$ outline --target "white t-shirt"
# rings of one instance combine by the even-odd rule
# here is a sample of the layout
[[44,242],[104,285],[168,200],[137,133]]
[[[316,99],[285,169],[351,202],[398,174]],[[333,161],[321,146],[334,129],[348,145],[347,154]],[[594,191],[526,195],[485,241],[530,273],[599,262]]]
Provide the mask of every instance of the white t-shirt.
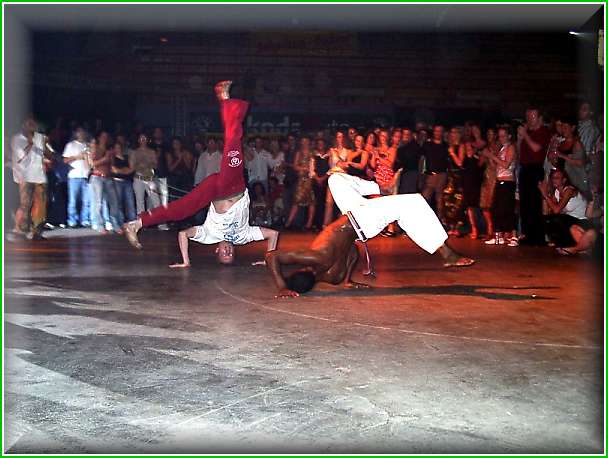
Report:
[[264,184],[267,182],[269,169],[274,168],[280,161],[275,160],[272,156],[270,152],[264,150],[256,151],[254,148],[253,153],[253,159],[246,162],[246,166],[248,171],[248,179],[249,183],[260,182]]
[[[87,178],[89,174],[90,168],[86,160],[82,159],[73,161],[69,165],[72,167],[68,174],[68,178]],[[80,154],[87,149],[87,145],[84,143],[77,140],[73,140],[66,145],[63,153],[63,157],[71,157],[76,156]]]
[[34,183],[46,183],[47,180],[43,165],[44,153],[44,136],[39,133],[34,133],[32,146],[28,154],[25,150],[28,143],[26,136],[21,133],[14,136],[11,142],[13,173],[14,182],[19,183],[23,182]]
[[[582,196],[580,192],[577,192],[574,196],[569,199],[566,205],[561,212],[563,214],[569,215],[578,219],[587,219],[586,214],[587,205],[588,203],[586,199]],[[555,198],[559,203],[560,199],[560,192],[556,189],[554,193]]]
[[197,166],[195,173],[194,182],[195,185],[199,183],[212,174],[219,172],[221,159],[222,155],[220,151],[218,150],[209,154],[208,151],[205,151],[199,156]]
[[204,224],[196,227],[196,235],[190,239],[203,244],[214,244],[222,241],[226,241],[236,245],[243,245],[255,241],[259,241],[264,239],[260,226],[249,226],[249,207],[250,201],[248,191],[245,190],[243,197],[233,204],[231,208],[225,213],[217,213],[213,204],[211,202],[207,217]]

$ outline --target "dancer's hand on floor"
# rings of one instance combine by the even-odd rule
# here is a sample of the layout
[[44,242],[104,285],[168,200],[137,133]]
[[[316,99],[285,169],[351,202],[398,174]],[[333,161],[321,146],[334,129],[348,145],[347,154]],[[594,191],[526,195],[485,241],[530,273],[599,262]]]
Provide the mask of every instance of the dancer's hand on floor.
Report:
[[281,289],[275,297],[276,298],[284,298],[295,297],[299,297],[299,295],[297,292],[284,288],[286,289]]
[[344,288],[349,289],[367,289],[371,288],[371,286],[367,284],[352,281],[344,284]]
[[169,265],[169,268],[175,269],[180,268],[189,268],[190,266],[190,264],[188,263],[177,263]]

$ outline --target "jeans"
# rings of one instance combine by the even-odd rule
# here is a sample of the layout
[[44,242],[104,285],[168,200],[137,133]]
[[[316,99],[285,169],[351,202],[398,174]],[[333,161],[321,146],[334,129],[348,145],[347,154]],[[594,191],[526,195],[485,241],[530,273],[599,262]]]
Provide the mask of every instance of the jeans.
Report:
[[90,177],[91,203],[91,219],[93,229],[98,230],[105,229],[108,216],[103,214],[104,205],[103,201],[106,200],[109,208],[109,221],[113,229],[117,229],[121,227],[119,223],[119,218],[117,213],[118,205],[116,192],[113,179],[94,175]]
[[148,197],[150,204],[149,209],[158,208],[161,204],[160,197],[156,180],[142,180],[134,177],[133,188],[135,194],[136,206],[138,215],[145,212],[146,202],[146,196]]
[[[72,227],[80,224],[84,226],[90,226],[90,201],[88,181],[86,178],[68,178],[68,225]],[[78,207],[80,207],[80,212],[78,212]]]
[[133,187],[133,182],[128,180],[121,180],[115,179],[114,181],[117,197],[119,223],[121,227],[126,221],[132,221],[136,219],[135,202],[135,197]]

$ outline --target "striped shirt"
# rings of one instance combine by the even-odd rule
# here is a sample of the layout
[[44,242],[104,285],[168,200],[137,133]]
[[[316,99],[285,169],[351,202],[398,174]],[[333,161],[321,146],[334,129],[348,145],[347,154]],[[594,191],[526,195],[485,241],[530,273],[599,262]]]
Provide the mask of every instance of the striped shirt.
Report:
[[580,140],[583,145],[585,149],[585,154],[589,155],[592,151],[599,135],[599,130],[590,118],[583,121],[579,121],[577,130]]

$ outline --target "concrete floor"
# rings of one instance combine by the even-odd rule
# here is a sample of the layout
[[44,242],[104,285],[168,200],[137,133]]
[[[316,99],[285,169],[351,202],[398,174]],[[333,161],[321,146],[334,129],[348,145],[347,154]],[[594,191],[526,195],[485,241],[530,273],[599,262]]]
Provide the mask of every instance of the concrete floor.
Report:
[[[453,241],[458,250],[479,260],[475,266],[461,270],[444,270],[439,258],[425,254],[406,239],[378,239],[370,242],[379,274],[371,291],[348,291],[326,285],[298,299],[278,300],[265,268],[249,265],[263,254],[264,243],[238,249],[236,266],[218,266],[207,246],[193,247],[193,267],[187,271],[171,271],[166,264],[177,259],[175,234],[149,231],[141,236],[145,251],[135,252],[119,236],[92,236],[87,231],[48,232],[49,241],[5,244],[4,386],[5,414],[4,450],[10,453],[214,453],[358,453],[599,453],[603,451],[603,270],[598,259],[561,257],[549,248],[497,247],[463,239]],[[283,248],[307,244],[312,236],[287,232],[280,241]]]

